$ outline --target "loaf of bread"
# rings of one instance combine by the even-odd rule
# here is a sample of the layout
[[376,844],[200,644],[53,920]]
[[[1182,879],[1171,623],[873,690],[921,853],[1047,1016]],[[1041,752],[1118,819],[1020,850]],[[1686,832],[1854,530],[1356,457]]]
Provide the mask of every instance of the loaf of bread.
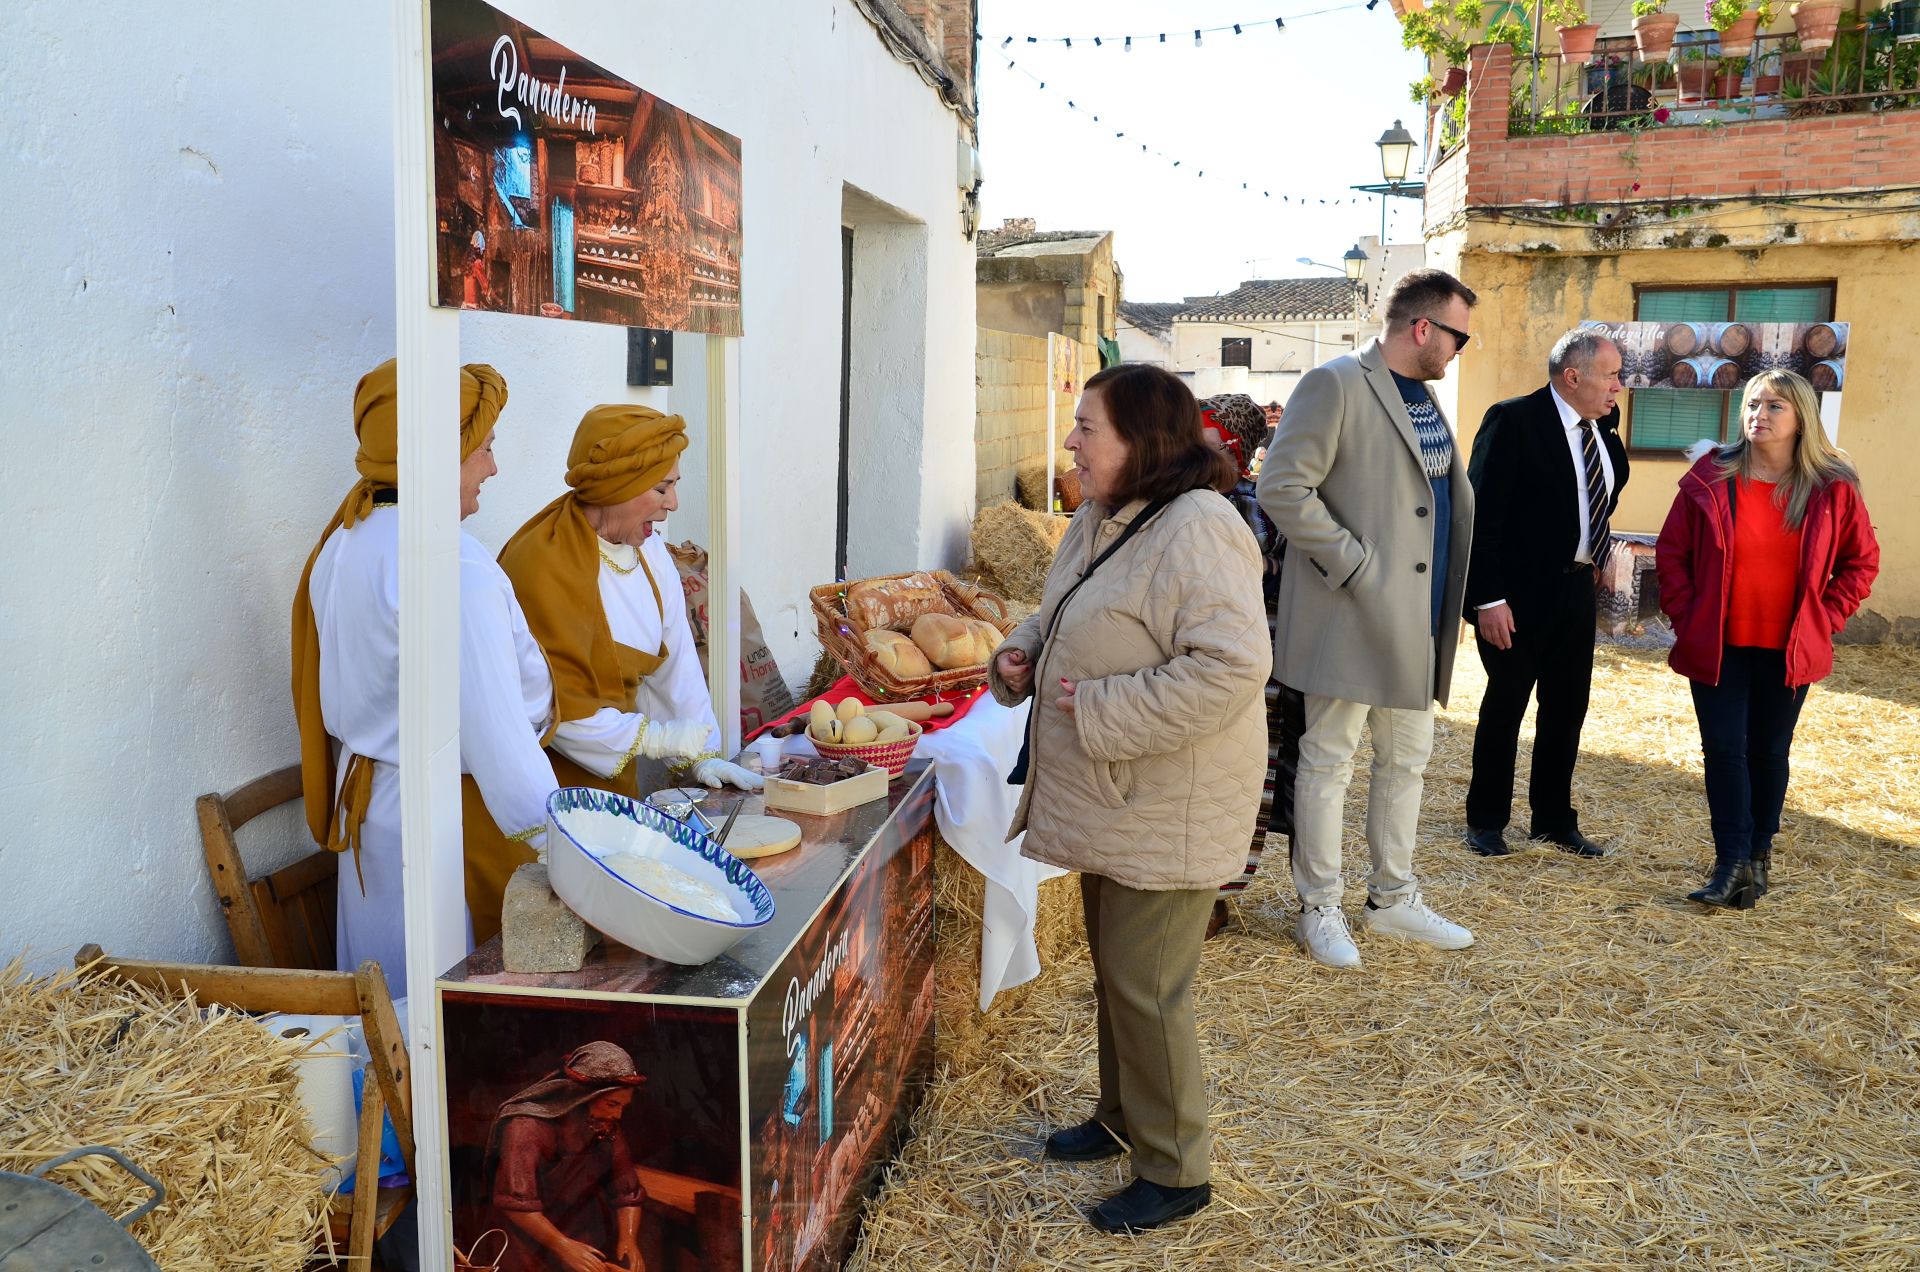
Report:
[[905,632],[922,615],[930,613],[951,615],[952,611],[937,580],[925,572],[898,577],[861,581],[849,586],[846,602],[847,614],[865,630],[889,629]]
[[965,622],[976,642],[977,662],[983,664],[989,662],[1004,639],[1004,635],[997,626],[988,621],[969,617]]
[[950,615],[926,614],[915,620],[912,631],[912,640],[935,666],[948,670],[979,666],[985,663],[999,642],[997,630],[992,644],[983,644],[983,638],[974,625],[979,620],[965,620]]
[[914,641],[901,633],[884,629],[870,629],[864,635],[864,640],[881,666],[890,674],[899,679],[915,679],[931,675],[933,669],[926,656]]

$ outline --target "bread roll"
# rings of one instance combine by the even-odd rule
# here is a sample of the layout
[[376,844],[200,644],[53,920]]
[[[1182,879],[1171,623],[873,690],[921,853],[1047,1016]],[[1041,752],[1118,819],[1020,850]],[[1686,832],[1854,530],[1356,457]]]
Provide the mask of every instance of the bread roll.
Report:
[[988,621],[980,619],[966,619],[965,622],[975,641],[976,663],[982,665],[990,661],[1004,639],[1004,635],[997,626]]
[[927,573],[915,573],[899,577],[858,582],[849,587],[846,602],[847,614],[867,630],[888,629],[904,631],[920,616],[927,613],[952,614],[951,609],[937,580]]
[[980,665],[986,660],[977,656],[977,638],[964,620],[949,615],[925,614],[915,620],[911,634],[913,641],[936,667],[949,670]]
[[882,629],[866,631],[864,640],[881,666],[897,679],[909,680],[932,675],[933,668],[915,642],[901,633]]

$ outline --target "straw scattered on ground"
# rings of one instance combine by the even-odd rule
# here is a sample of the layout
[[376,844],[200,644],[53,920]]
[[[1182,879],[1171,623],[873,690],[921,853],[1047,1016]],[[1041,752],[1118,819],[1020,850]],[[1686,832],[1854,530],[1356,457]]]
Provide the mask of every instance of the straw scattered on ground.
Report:
[[[1474,717],[1484,678],[1469,645],[1437,732],[1416,863],[1431,903],[1478,934],[1473,950],[1447,953],[1360,937],[1365,970],[1341,973],[1310,964],[1293,944],[1284,841],[1277,840],[1233,927],[1207,946],[1198,999],[1215,1132],[1212,1206],[1197,1219],[1135,1238],[1102,1237],[1082,1220],[1082,1207],[1126,1183],[1125,1160],[1076,1166],[1041,1161],[1043,1135],[1087,1116],[1095,1090],[1091,989],[1071,878],[1043,888],[1042,977],[975,1013],[979,880],[949,852],[941,861],[940,1076],[849,1266],[862,1272],[946,1269],[1706,1267],[1911,1269],[1920,1263],[1920,653],[1893,648],[1841,649],[1835,677],[1811,692],[1800,724],[1773,891],[1753,913],[1703,913],[1683,897],[1704,878],[1711,854],[1694,718],[1685,684],[1657,652],[1601,646],[1575,790],[1585,831],[1613,845],[1610,860],[1591,864],[1545,848],[1483,861],[1459,844]],[[1347,909],[1355,917],[1364,897],[1360,777],[1348,818]],[[1511,837],[1525,831],[1524,789]]]
[[[0,970],[0,1170],[23,1173],[72,1149],[95,1144],[111,1146],[164,1183],[167,1201],[129,1229],[165,1272],[301,1270],[326,1227],[327,1202],[318,1173],[330,1160],[316,1154],[293,1063],[298,1047],[233,1012],[216,1008],[203,1012],[186,999],[164,998],[118,980],[69,972],[30,979],[20,958]],[[92,1156],[55,1168],[46,1176],[118,1217],[148,1199],[149,1189],[105,1157]]]

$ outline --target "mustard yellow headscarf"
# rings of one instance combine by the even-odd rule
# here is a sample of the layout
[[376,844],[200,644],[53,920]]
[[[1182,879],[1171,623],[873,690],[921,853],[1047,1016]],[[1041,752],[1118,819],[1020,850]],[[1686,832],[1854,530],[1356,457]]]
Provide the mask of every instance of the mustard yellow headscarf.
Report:
[[[357,854],[359,830],[370,796],[371,764],[352,766],[335,810],[335,767],[332,746],[321,712],[319,646],[316,622],[309,595],[311,572],[322,547],[337,528],[350,527],[370,514],[377,488],[397,486],[397,361],[391,358],[360,379],[354,397],[354,425],[359,444],[354,463],[362,478],[353,486],[326,527],[302,571],[292,609],[292,691],[301,746],[303,793],[309,827],[316,841],[337,853],[351,846]],[[475,363],[461,368],[460,443],[463,461],[483,445],[492,432],[509,394],[504,378],[489,365]]]
[[510,579],[534,636],[549,658],[555,687],[556,721],[584,720],[605,705],[630,712],[615,645],[599,596],[599,540],[582,506],[612,506],[636,497],[666,478],[688,443],[683,419],[637,405],[614,404],[592,407],[581,420],[569,452],[566,482],[572,489],[537,513],[505,545],[498,560]]

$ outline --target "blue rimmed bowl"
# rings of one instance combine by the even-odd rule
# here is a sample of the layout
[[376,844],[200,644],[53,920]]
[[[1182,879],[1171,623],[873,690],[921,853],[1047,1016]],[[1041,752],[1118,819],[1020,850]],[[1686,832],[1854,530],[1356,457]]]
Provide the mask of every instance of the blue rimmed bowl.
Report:
[[[587,923],[626,945],[664,961],[690,966],[707,963],[774,917],[776,904],[769,890],[753,870],[704,833],[671,818],[657,808],[621,795],[587,787],[564,787],[549,796],[548,868],[553,891]],[[652,858],[718,890],[740,918],[731,922],[695,914],[617,875],[601,859],[621,852]]]

